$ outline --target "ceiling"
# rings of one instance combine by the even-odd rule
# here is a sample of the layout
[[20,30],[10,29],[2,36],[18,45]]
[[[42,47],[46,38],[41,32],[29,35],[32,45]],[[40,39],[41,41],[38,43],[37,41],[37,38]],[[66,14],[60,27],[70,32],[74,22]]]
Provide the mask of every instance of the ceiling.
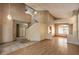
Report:
[[78,7],[79,4],[77,3],[27,3],[25,4],[35,9],[36,10],[47,10],[54,16],[58,18],[67,18],[71,17],[72,13],[72,11],[77,9],[79,6]]

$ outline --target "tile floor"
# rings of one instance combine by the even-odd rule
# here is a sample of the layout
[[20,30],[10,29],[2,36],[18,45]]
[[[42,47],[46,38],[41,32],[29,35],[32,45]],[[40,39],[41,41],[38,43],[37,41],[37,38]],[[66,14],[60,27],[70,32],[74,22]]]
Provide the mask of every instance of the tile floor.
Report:
[[8,43],[1,45],[0,46],[0,54],[3,55],[10,53],[17,50],[31,45],[37,42],[31,42],[29,41],[25,43],[23,43],[19,41],[15,41],[13,42]]

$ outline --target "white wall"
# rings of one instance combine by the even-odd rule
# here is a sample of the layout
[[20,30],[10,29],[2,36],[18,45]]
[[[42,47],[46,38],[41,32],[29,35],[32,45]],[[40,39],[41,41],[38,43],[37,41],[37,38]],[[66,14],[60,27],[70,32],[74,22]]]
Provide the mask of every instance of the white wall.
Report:
[[27,33],[26,36],[27,34],[27,39],[31,41],[41,41],[40,30],[40,24],[38,23],[36,23],[34,24],[27,29]]
[[[52,33],[48,32],[48,39],[53,39],[54,34],[53,30],[54,32],[54,21],[55,21],[53,17],[49,12],[48,14],[48,27],[50,27],[51,25],[52,29]],[[49,32],[49,29],[48,30]]]
[[2,38],[3,41],[1,42],[9,42],[13,40],[13,36],[12,32],[13,30],[12,25],[13,27],[13,21],[8,19],[7,17],[9,13],[9,8],[8,4],[2,4],[4,5],[3,8],[3,40]]
[[48,15],[48,26],[52,25],[53,23],[54,25],[54,21],[55,21],[53,17],[49,12]]
[[[79,40],[77,36],[78,31],[77,30],[77,20],[76,16],[72,16],[74,17],[70,18],[70,23],[74,24],[73,25],[73,34],[70,34],[68,37],[68,43],[76,44],[79,45]],[[79,26],[79,25],[78,24],[78,26]],[[79,35],[78,34],[78,36],[79,36]]]

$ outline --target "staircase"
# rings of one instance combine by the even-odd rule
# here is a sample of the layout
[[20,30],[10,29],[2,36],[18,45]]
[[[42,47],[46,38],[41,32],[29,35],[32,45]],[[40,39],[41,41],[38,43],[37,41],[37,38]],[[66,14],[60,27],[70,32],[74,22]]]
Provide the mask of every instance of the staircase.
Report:
[[[39,37],[38,33],[34,34],[36,33],[32,33],[34,32],[38,30],[38,29],[39,24],[37,20],[34,20],[30,23],[28,23],[28,27],[26,29],[26,37],[25,36],[23,40],[23,38],[21,39],[19,39],[21,43],[26,43],[27,41],[31,41],[35,39],[35,37]],[[39,32],[40,31],[38,31],[38,32]],[[32,40],[32,38],[33,38],[33,39]],[[26,38],[26,39],[25,39],[25,38]]]

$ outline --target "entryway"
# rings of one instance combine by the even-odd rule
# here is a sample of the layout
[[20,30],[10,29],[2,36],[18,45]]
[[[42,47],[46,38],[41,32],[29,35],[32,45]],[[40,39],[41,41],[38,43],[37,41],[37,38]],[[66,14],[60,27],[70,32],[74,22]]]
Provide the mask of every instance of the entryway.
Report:
[[72,27],[74,26],[72,24],[68,24],[62,23],[64,24],[60,23],[62,24],[55,24],[55,36],[67,37],[70,33],[71,35],[73,31]]
[[[62,23],[58,23],[56,24],[50,25],[48,28],[48,33],[50,33],[51,38],[49,39],[53,39],[57,37],[58,39],[58,37],[65,38],[65,41],[67,41],[68,35],[73,34],[73,25],[72,24]],[[63,40],[62,38],[61,40]]]
[[73,28],[72,30],[73,26],[72,24],[62,23],[57,23],[59,24],[54,24],[49,26],[48,29],[48,33],[51,33],[52,36],[62,36],[60,37],[64,36],[62,37],[67,37],[68,35],[73,33]]
[[13,33],[14,39],[20,41],[20,42],[24,42],[28,41],[27,38],[27,33],[28,23],[21,21],[14,21],[13,24]]

